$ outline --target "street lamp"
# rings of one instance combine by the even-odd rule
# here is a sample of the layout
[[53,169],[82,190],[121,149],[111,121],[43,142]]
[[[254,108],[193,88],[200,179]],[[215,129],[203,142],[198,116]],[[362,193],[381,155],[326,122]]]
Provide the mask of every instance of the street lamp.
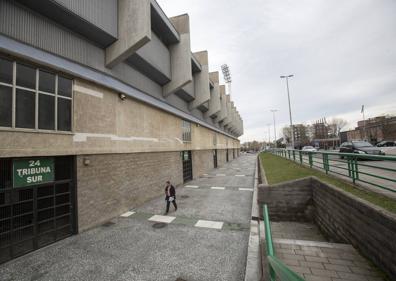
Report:
[[290,125],[291,129],[292,145],[293,150],[294,148],[294,132],[292,120],[291,105],[290,100],[289,87],[288,82],[288,78],[290,78],[294,76],[295,75],[289,75],[285,76],[280,76],[281,79],[286,79],[287,92],[288,98],[289,111]]
[[269,123],[267,124],[268,128],[268,142],[270,145],[271,141],[271,139],[270,141],[271,137],[270,132],[270,128],[271,124]]
[[276,133],[276,128],[275,117],[275,113],[279,110],[275,109],[271,109],[273,110],[270,110],[273,114],[274,132],[275,142],[275,148],[277,147],[277,143],[276,140],[277,142]]

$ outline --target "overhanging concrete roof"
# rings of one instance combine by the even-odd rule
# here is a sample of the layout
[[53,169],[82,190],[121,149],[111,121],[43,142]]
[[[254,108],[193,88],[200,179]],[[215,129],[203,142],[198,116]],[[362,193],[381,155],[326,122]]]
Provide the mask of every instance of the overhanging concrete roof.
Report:
[[0,50],[19,57],[25,58],[42,65],[52,68],[79,78],[99,84],[113,90],[124,94],[135,99],[179,117],[207,128],[232,138],[236,139],[236,137],[221,130],[212,125],[185,112],[153,97],[109,75],[66,59],[61,57],[20,42],[0,34]]

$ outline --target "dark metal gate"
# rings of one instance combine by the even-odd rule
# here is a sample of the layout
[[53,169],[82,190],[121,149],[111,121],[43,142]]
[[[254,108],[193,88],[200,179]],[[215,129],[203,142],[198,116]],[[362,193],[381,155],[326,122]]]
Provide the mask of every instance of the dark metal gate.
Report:
[[229,162],[229,151],[227,148],[226,153],[226,162]]
[[183,171],[183,181],[185,182],[189,181],[193,179],[192,162],[191,151],[182,151],[182,155]]
[[217,168],[218,167],[217,156],[217,149],[213,150],[213,158],[214,168]]
[[0,263],[4,262],[69,236],[77,232],[76,221],[74,167],[74,157],[54,157],[54,181],[48,183],[23,187],[13,187],[13,159],[9,158],[5,159],[0,159]]
[[233,159],[235,159],[235,149],[233,149]]

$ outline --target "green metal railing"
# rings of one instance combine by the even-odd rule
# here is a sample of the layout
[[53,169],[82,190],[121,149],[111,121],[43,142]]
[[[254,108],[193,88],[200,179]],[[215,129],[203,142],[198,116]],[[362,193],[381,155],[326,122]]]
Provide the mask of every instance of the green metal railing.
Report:
[[[353,183],[360,182],[376,187],[396,193],[396,156],[390,156],[374,155],[350,153],[328,152],[311,152],[299,150],[281,149],[272,149],[271,152],[277,155],[307,166],[324,170],[326,174],[331,173],[337,174],[351,179]],[[373,162],[365,162],[369,160]]]
[[271,281],[279,280],[284,281],[303,281],[305,280],[296,273],[290,269],[281,261],[276,257],[273,244],[271,229],[268,210],[266,203],[263,207],[263,214],[265,229],[265,238],[266,244],[267,258],[269,266],[269,275]]

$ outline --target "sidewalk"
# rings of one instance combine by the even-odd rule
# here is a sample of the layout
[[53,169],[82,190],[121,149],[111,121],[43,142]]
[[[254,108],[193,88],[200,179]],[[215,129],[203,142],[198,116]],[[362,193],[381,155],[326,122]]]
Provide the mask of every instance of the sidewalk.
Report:
[[64,240],[4,264],[0,265],[0,280],[136,280],[218,280],[231,281],[243,280],[244,275],[249,234],[253,184],[256,155],[244,155],[220,168],[213,170],[208,174],[177,189],[178,212],[173,212],[173,205],[168,216],[162,216],[165,205],[163,196],[149,202],[137,209],[129,212],[99,227]]

